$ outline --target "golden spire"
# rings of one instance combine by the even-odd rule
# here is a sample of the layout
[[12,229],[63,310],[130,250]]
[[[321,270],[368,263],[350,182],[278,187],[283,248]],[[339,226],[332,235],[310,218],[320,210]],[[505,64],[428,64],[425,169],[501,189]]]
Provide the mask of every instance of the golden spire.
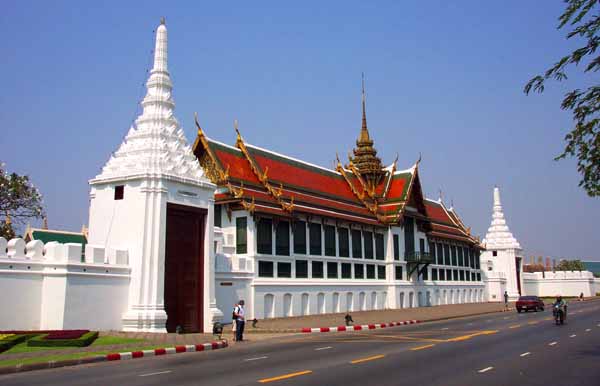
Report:
[[377,152],[373,146],[373,141],[370,137],[367,124],[366,113],[366,99],[364,73],[362,75],[362,124],[360,133],[357,141],[356,142],[356,147],[353,151],[354,156],[351,160],[351,163],[354,164],[357,170],[367,182],[368,189],[373,192],[385,173],[381,160],[377,156]]
[[10,216],[10,212],[8,212],[6,213],[6,217],[5,221],[6,225],[11,225],[12,221]]
[[48,228],[48,221],[47,216],[44,216],[43,219],[42,229],[43,229],[47,230]]

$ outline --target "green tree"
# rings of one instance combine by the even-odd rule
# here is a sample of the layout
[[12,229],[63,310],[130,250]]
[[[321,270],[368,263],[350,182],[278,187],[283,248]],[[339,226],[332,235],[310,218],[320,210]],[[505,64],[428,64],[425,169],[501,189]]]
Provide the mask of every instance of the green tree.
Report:
[[560,271],[584,271],[586,270],[585,266],[581,260],[577,259],[575,260],[562,260],[556,265],[555,270]]
[[[563,159],[567,157],[576,157],[578,161],[577,168],[582,176],[579,186],[583,187],[589,196],[600,196],[600,118],[598,113],[600,109],[600,86],[593,85],[584,90],[576,89],[567,93],[562,101],[561,108],[572,112],[575,127],[565,136],[566,146],[562,154],[558,155],[555,160]],[[566,4],[566,10],[559,18],[558,30],[568,25],[571,29],[567,34],[567,40],[574,37],[583,39],[585,44],[562,58],[544,73],[533,78],[525,85],[524,90],[527,95],[532,90],[540,93],[544,91],[545,81],[549,79],[560,81],[567,80],[566,69],[572,65],[584,64],[583,73],[593,73],[600,70],[600,56],[596,52],[600,44],[598,33],[600,29],[600,17],[598,8],[598,0],[563,0]]]
[[44,217],[44,213],[42,203],[42,197],[38,190],[30,181],[28,176],[22,176],[15,173],[7,173],[4,164],[0,162],[0,236],[9,239],[15,236],[12,224],[21,225],[28,219]]

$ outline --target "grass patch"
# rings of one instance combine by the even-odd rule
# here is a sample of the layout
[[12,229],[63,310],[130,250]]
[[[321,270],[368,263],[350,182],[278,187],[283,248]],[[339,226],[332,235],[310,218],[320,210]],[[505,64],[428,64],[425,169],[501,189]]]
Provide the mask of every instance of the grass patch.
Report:
[[[100,346],[99,350],[103,349],[101,346],[123,344],[144,344],[146,340],[140,339],[119,337],[115,336],[101,336],[94,341],[89,347]],[[35,352],[53,350],[57,350],[74,349],[77,347],[36,347],[28,346],[26,342],[22,342],[14,346],[10,349],[0,354],[0,359],[2,356],[2,354],[11,354]]]
[[[115,352],[115,350],[99,350],[92,352],[84,352],[68,354],[63,354],[42,356],[31,358],[14,359],[0,360],[0,366],[11,366],[21,364],[30,364],[43,362],[64,360],[85,358],[100,355],[104,355]],[[152,345],[150,346],[142,346],[130,348],[127,348],[126,351],[138,351],[159,348],[163,347],[165,345]]]

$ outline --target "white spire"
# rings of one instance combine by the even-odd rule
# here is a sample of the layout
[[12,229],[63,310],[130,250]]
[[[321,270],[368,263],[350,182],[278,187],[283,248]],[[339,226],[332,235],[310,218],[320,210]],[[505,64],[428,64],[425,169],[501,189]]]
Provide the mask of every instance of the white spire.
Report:
[[521,247],[510,231],[506,223],[503,212],[500,197],[500,192],[498,187],[496,186],[493,193],[494,202],[493,209],[492,221],[487,233],[483,241],[487,249],[521,249]]
[[146,83],[147,92],[141,103],[143,111],[130,129],[123,142],[104,167],[101,173],[91,183],[107,180],[151,175],[156,176],[164,176],[190,182],[206,182],[201,169],[194,155],[174,114],[175,104],[172,97],[172,91],[173,87],[167,67],[168,39],[166,26],[163,18],[156,31],[156,37],[153,67]]

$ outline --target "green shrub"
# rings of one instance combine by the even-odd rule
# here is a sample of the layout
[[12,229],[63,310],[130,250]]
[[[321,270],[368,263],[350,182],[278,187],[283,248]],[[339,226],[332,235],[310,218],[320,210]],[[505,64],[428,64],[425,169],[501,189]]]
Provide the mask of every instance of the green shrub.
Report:
[[31,347],[84,347],[90,345],[98,336],[98,331],[92,331],[82,335],[80,338],[74,339],[44,339],[47,334],[40,335],[28,340],[27,345]]
[[0,353],[7,350],[11,348],[15,345],[25,341],[32,338],[36,336],[36,334],[16,334],[16,335],[0,340]]

